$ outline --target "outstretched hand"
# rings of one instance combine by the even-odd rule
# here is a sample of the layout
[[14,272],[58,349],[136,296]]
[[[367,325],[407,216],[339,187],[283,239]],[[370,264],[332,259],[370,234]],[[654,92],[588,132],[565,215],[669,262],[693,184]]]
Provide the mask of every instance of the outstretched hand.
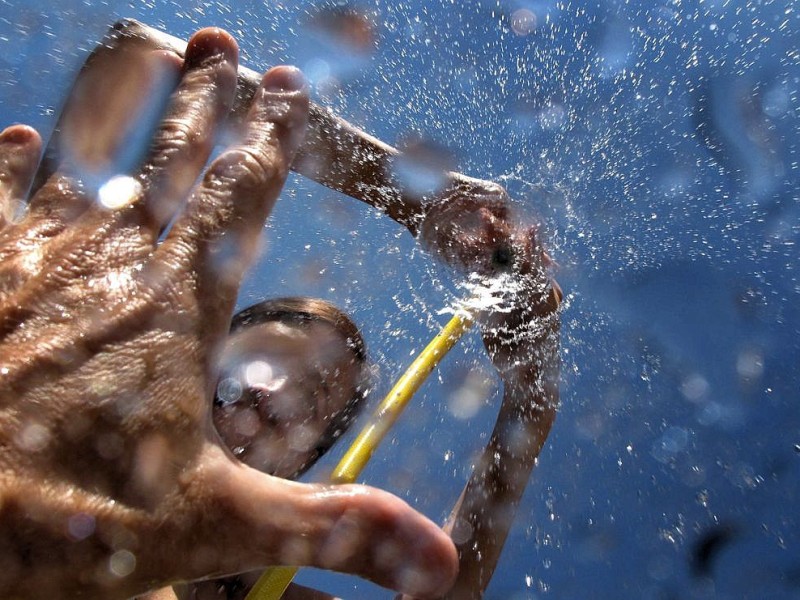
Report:
[[[211,400],[216,381],[216,359],[227,330],[243,271],[252,262],[264,221],[278,195],[305,128],[309,98],[303,78],[295,68],[277,67],[265,74],[239,141],[216,158],[196,185],[233,98],[238,51],[233,38],[218,29],[205,29],[191,38],[185,60],[159,53],[145,58],[175,72],[178,85],[141,169],[119,180],[125,184],[110,204],[97,203],[95,188],[80,179],[67,160],[29,200],[21,217],[18,203],[29,186],[39,154],[40,139],[32,129],[15,125],[0,134],[0,561],[0,597],[126,597],[169,582],[238,572],[275,564],[308,565],[354,573],[397,590],[424,597],[444,593],[455,577],[457,562],[454,546],[437,526],[388,493],[360,486],[319,487],[270,478],[239,463],[223,448],[211,424]],[[85,89],[67,123],[90,143],[93,135],[129,125],[103,122],[102,95]]]

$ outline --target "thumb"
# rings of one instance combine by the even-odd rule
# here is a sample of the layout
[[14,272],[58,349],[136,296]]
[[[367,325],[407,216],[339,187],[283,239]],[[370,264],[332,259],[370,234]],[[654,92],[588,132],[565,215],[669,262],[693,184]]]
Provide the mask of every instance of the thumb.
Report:
[[423,598],[440,596],[449,590],[456,576],[458,565],[457,553],[451,540],[438,526],[398,498],[384,491],[360,485],[314,485],[297,483],[266,475],[224,456],[220,448],[213,480],[202,483],[211,493],[200,513],[216,522],[209,537],[217,563],[208,572],[234,573],[272,565],[309,566],[357,575],[394,590]]

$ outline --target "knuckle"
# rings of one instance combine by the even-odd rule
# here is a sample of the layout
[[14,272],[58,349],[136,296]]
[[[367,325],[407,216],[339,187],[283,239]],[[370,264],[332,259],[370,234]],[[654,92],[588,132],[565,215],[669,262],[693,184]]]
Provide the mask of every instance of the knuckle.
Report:
[[4,297],[11,293],[21,286],[31,275],[28,271],[21,266],[18,261],[11,261],[10,264],[3,264],[0,268],[0,297]]
[[254,121],[259,122],[273,124],[287,128],[291,128],[299,122],[304,120],[308,111],[308,105],[307,96],[299,92],[294,93],[268,94],[266,96],[270,100],[255,105],[255,117]]
[[154,155],[157,159],[166,160],[179,153],[183,153],[189,150],[197,141],[197,129],[190,118],[173,118],[164,120],[155,137],[154,144]]
[[225,53],[214,53],[204,57],[189,68],[184,75],[183,82],[185,89],[193,90],[200,94],[207,93],[213,93],[220,84],[226,83],[226,80],[236,76],[236,70]]
[[278,174],[278,170],[272,157],[268,153],[258,152],[244,147],[227,151],[218,158],[212,165],[207,176],[206,183],[214,187],[219,186],[235,189],[239,191],[252,191],[261,189],[272,184]]

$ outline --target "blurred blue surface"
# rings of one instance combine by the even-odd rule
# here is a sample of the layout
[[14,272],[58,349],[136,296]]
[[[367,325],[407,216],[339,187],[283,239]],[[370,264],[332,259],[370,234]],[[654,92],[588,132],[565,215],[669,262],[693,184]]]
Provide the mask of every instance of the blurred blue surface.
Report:
[[[344,3],[164,0],[91,2],[0,0],[0,122],[28,122],[48,134],[67,87],[87,52],[116,18],[131,16],[185,38],[200,26],[219,25],[237,35],[246,65],[259,69],[281,62],[297,63],[314,75],[315,98],[390,144],[415,136],[448,149],[461,172],[503,182],[525,211],[540,219],[568,299],[563,315],[563,408],[528,489],[487,599],[543,598],[800,598],[800,412],[798,239],[800,235],[800,18],[794,2],[732,0],[645,2],[367,0],[353,5],[374,25],[375,50],[364,54],[310,26],[316,8]],[[268,295],[302,293],[328,298],[350,311],[363,329],[379,371],[376,399],[446,317],[437,313],[453,299],[454,286],[396,225],[354,201],[293,177],[265,231],[264,255],[243,286],[240,305]],[[437,520],[445,518],[495,417],[496,392],[473,418],[459,419],[448,407],[469,370],[489,368],[475,336],[456,350],[423,392],[363,479],[400,495]],[[391,596],[356,579],[305,570],[299,580],[350,599]],[[321,478],[336,454],[310,476]]]

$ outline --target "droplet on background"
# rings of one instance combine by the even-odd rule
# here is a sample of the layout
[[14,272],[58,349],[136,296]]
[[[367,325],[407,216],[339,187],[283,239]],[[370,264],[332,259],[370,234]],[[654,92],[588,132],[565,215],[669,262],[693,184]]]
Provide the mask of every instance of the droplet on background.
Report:
[[296,61],[312,84],[316,86],[323,86],[335,85],[358,75],[369,63],[377,45],[377,31],[375,25],[366,13],[355,6],[346,5],[316,8],[301,25],[302,30],[299,37],[301,43],[296,52]]
[[511,28],[514,33],[520,36],[526,36],[535,30],[537,25],[537,18],[535,13],[526,8],[521,8],[514,11],[511,16]]
[[730,179],[749,197],[739,204],[766,202],[777,189],[786,174],[786,141],[778,133],[773,121],[785,112],[787,107],[783,84],[770,80],[769,74],[754,72],[746,75],[716,75],[703,80],[693,92],[693,117],[696,123],[699,138]]
[[792,96],[789,91],[787,86],[782,84],[772,84],[764,93],[762,97],[761,104],[764,114],[771,118],[780,118],[790,110],[792,105]]
[[[104,196],[98,200],[107,208],[118,208],[130,201],[133,184],[120,177],[132,174],[137,169],[149,150],[153,133],[160,122],[176,82],[177,71],[148,49],[131,42],[120,49],[96,55],[90,65],[81,72],[64,110],[58,149],[68,168],[83,185],[90,196],[98,198],[98,191],[104,188]],[[117,197],[118,192],[130,192]]]
[[400,155],[394,159],[393,164],[394,173],[404,193],[414,198],[422,198],[434,195],[443,189],[448,182],[447,173],[453,169],[455,161],[452,153],[442,145],[432,140],[416,136],[412,136],[399,143]]
[[680,388],[681,392],[686,399],[692,402],[699,402],[707,397],[710,387],[708,381],[701,375],[697,373],[693,373],[683,380]]
[[625,69],[629,63],[633,49],[631,34],[629,27],[625,22],[611,22],[607,28],[602,42],[598,50],[599,67],[601,76],[609,78],[614,77]]
[[654,443],[652,451],[652,455],[660,462],[666,463],[677,454],[685,449],[689,440],[689,434],[686,429],[674,426],[668,428],[661,437],[661,438]]
[[525,37],[546,26],[551,26],[557,21],[562,5],[554,0],[515,0],[509,6],[507,15],[509,27],[514,34],[521,37]]
[[736,369],[740,377],[744,380],[754,380],[759,378],[762,374],[764,370],[764,359],[762,354],[758,349],[751,348],[744,350],[737,356]]
[[554,130],[562,128],[567,123],[567,113],[565,108],[562,104],[556,103],[549,103],[539,112],[539,121],[543,129],[548,130]]

